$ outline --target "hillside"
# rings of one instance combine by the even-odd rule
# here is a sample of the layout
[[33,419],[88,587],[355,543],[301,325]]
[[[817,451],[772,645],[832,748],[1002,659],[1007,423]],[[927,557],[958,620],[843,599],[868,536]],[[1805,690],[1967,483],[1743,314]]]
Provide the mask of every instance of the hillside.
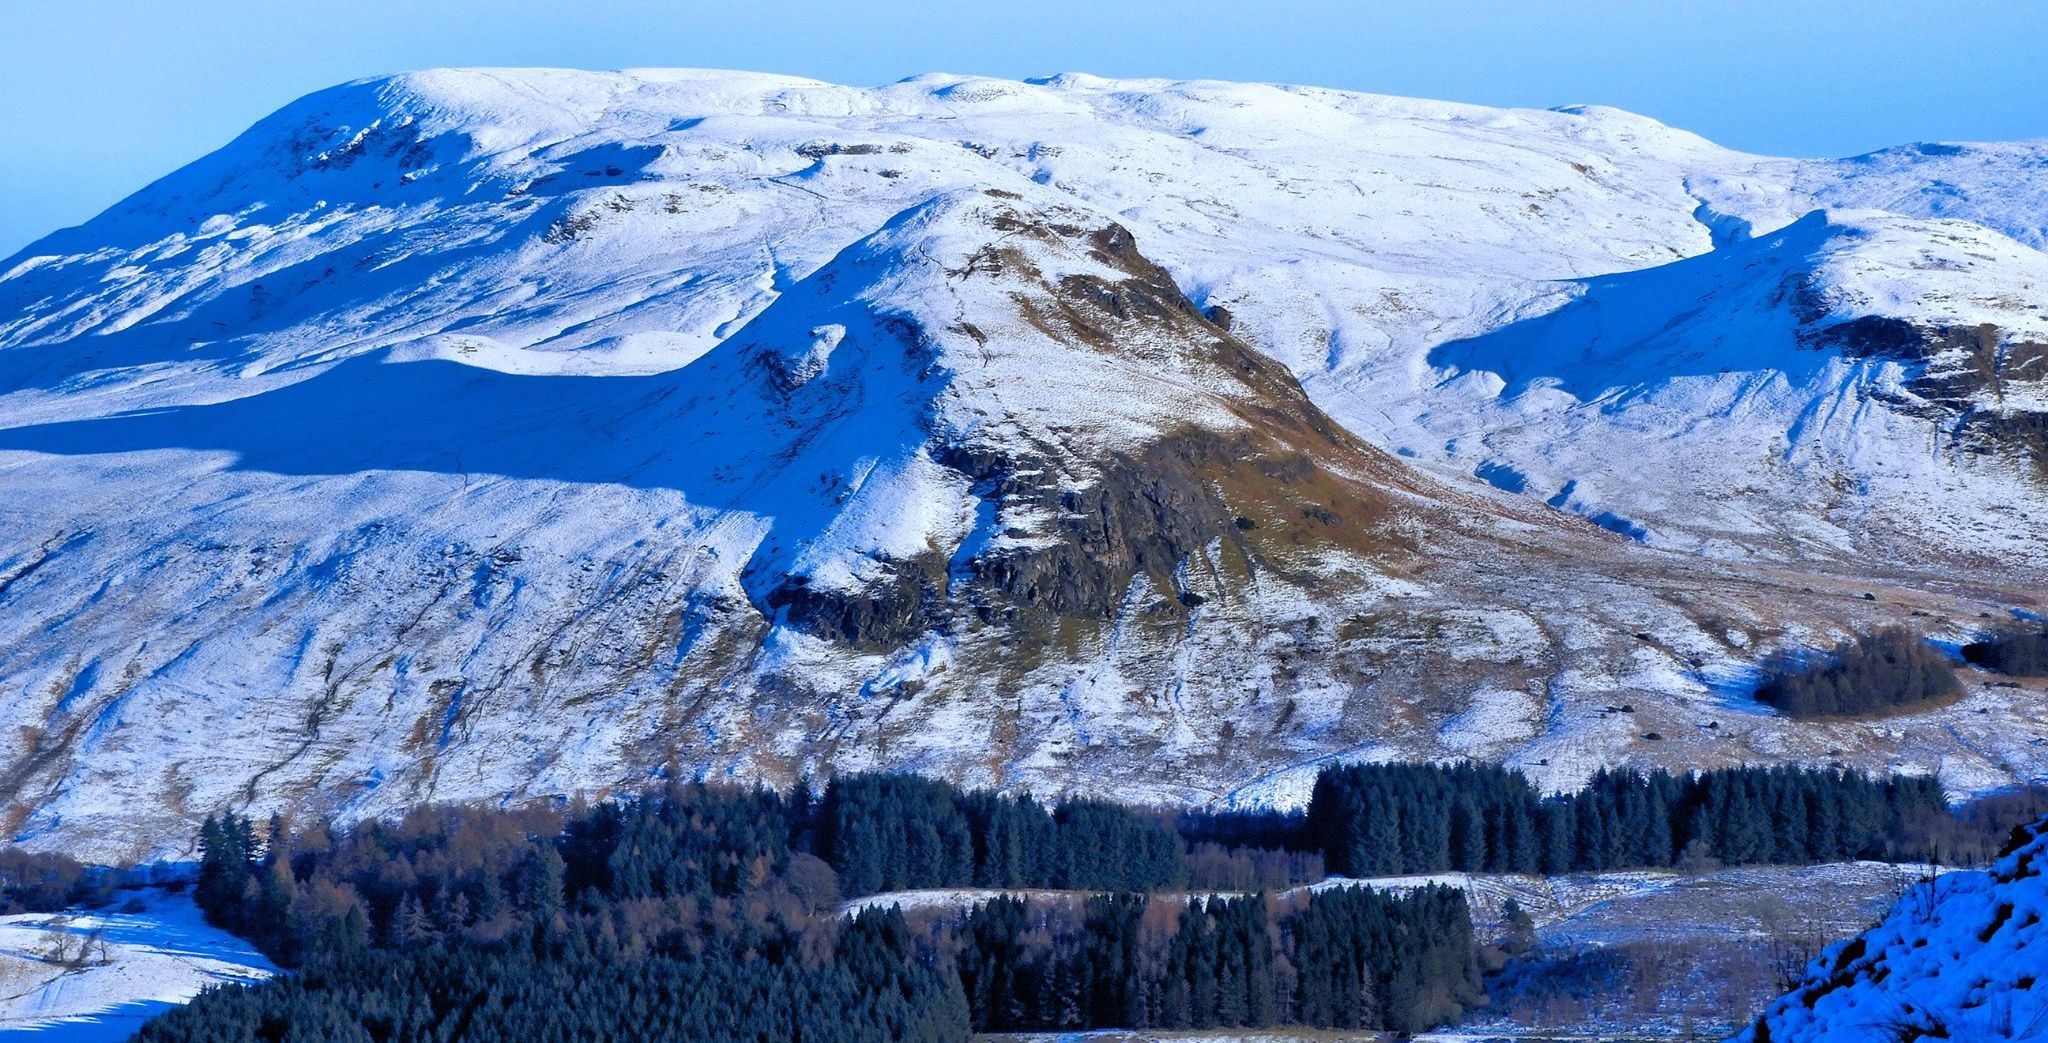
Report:
[[2048,959],[2048,939],[2042,935],[2048,903],[2048,824],[2038,823],[2024,833],[2023,843],[1987,871],[1952,872],[1910,888],[1876,927],[1829,948],[1807,968],[1805,982],[1766,1010],[1755,1026],[1736,1038],[1743,1043],[1873,1039],[2037,1040],[2048,1037],[2048,1009],[2036,984]]
[[224,805],[368,815],[427,801],[599,792],[658,770],[770,779],[891,765],[987,784],[1189,803],[1295,801],[1325,758],[1502,758],[1562,787],[1605,765],[1803,761],[1934,772],[1962,793],[2041,773],[2040,689],[1972,682],[1955,707],[1877,724],[1791,724],[1746,700],[1760,657],[1895,621],[1958,642],[2035,597],[2042,564],[2043,145],[1921,147],[1830,163],[1749,157],[1615,110],[1495,110],[1304,88],[1061,77],[1025,83],[932,75],[870,90],[740,72],[441,70],[345,85],[305,98],[107,212],[0,263],[0,716],[22,739],[1,770],[11,834],[111,858],[175,851],[197,817]]

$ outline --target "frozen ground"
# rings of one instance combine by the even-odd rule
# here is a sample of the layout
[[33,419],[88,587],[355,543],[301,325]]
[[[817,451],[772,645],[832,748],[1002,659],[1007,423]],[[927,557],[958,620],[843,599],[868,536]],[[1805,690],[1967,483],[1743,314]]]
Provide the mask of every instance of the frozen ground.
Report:
[[[0,1039],[13,1043],[96,1043],[126,1040],[148,1017],[186,1001],[211,984],[262,980],[275,970],[269,962],[240,939],[207,925],[186,895],[147,890],[120,893],[108,911],[0,916]],[[129,912],[125,904],[132,900],[140,907]]]
[[[1690,874],[1664,870],[1632,870],[1547,877],[1521,874],[1442,873],[1370,878],[1334,877],[1306,887],[1307,891],[1349,886],[1404,889],[1448,884],[1466,892],[1481,929],[1490,929],[1506,900],[1513,898],[1529,913],[1544,941],[1563,947],[1615,944],[1661,937],[1765,936],[1778,925],[1763,919],[1797,920],[1832,936],[1844,936],[1868,924],[1908,883],[1924,876],[1928,867],[1875,862],[1854,862],[1804,866],[1741,866]],[[1042,899],[1073,898],[1086,893],[1043,890],[1010,891],[967,888],[889,892],[850,900],[844,907],[849,914],[864,908],[898,906],[906,910],[965,909],[1002,894]]]

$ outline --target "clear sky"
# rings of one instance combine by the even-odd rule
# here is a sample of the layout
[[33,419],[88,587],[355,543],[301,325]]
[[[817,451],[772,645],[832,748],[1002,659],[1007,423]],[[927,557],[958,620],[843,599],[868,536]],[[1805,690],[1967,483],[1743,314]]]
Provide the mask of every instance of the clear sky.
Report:
[[868,86],[931,70],[1019,77],[1063,72],[1294,82],[1501,105],[1609,104],[1644,113],[1734,147],[1780,155],[1847,155],[1905,141],[2048,137],[2048,3],[2043,0],[1578,0],[1237,0],[1006,0],[782,0],[776,4],[706,0],[499,0],[470,3],[411,0],[13,0],[0,9],[0,257],[50,230],[82,221],[149,181],[221,144],[269,111],[311,90],[361,76],[439,65],[688,66],[763,69]]

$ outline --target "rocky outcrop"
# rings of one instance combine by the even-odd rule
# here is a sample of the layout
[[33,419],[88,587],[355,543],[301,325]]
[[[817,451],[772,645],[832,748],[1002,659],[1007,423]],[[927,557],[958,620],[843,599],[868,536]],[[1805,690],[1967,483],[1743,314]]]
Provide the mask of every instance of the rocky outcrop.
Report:
[[861,590],[814,588],[805,576],[787,576],[766,594],[763,607],[767,616],[805,631],[861,650],[882,651],[902,646],[940,624],[945,577],[944,559],[929,556],[904,561],[880,560],[879,576]]
[[[930,455],[970,484],[987,524],[958,543],[912,559],[873,559],[881,578],[859,591],[817,588],[802,576],[786,576],[762,599],[765,612],[815,635],[868,650],[896,647],[927,631],[990,623],[1046,632],[1063,619],[1112,619],[1142,576],[1163,604],[1185,609],[1214,596],[1192,590],[1179,574],[1190,560],[1207,554],[1243,575],[1267,566],[1259,545],[1278,541],[1303,550],[1368,550],[1389,538],[1373,530],[1385,511],[1373,489],[1337,472],[1393,470],[1382,454],[1344,433],[1315,406],[1290,372],[1233,336],[1184,295],[1164,270],[1143,255],[1129,231],[1116,223],[1091,225],[1002,203],[988,222],[992,241],[947,270],[949,279],[994,280],[1014,285],[1007,300],[1027,328],[1061,344],[1118,358],[1172,352],[1159,362],[1190,370],[1188,381],[1210,389],[1207,406],[1148,443],[1101,452],[1042,425],[1042,418],[999,417],[962,439],[931,431]],[[895,316],[877,316],[880,327],[917,357],[944,360],[948,338],[970,340],[978,353],[1000,353],[1008,347],[971,324],[936,331]],[[1032,255],[1037,248],[1079,251],[1110,272],[1047,276]],[[770,372],[778,390],[789,390],[788,363]],[[808,356],[769,350],[775,361]],[[1031,519],[1029,528],[1010,528],[1007,519]]]
[[2028,463],[2042,478],[2048,478],[2048,412],[2039,407],[2048,397],[2048,344],[2017,341],[1996,325],[1940,326],[1881,316],[1865,316],[1810,330],[1802,337],[1808,346],[1853,358],[1898,361],[1913,371],[1906,387],[1913,398],[1893,403],[1896,407],[1940,421],[1948,431],[1948,447],[1968,454],[2005,456]]

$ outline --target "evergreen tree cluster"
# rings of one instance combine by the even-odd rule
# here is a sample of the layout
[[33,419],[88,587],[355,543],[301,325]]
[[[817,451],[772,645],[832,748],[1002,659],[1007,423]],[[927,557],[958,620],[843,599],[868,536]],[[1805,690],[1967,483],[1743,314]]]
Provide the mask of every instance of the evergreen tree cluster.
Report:
[[2048,676],[2048,629],[2038,626],[2007,629],[1993,634],[1982,640],[1964,645],[1961,652],[1965,661],[1983,668],[2010,675],[2027,677]]
[[1297,1026],[1412,1032],[1454,1020],[1483,1001],[1474,955],[1472,927],[1464,894],[1456,889],[1433,887],[1403,894],[1337,887],[1288,902],[1261,894],[1181,900],[1127,895],[1091,897],[1076,915],[1070,905],[1005,897],[976,906],[957,927],[959,976],[976,1032],[1057,1031],[1109,1026],[1138,1029],[1195,1030]]
[[1474,959],[1470,913],[1462,890],[1433,886],[1398,895],[1364,888],[1334,888],[1312,893],[1306,907],[1288,921],[1289,957],[1300,979],[1296,989],[1298,1019],[1307,1024],[1345,1028],[1382,1028],[1406,1034],[1459,1019],[1466,1010],[1485,1004]]
[[1352,877],[1450,871],[1547,873],[1673,866],[1688,851],[1726,863],[1812,863],[1854,858],[1926,857],[1911,837],[1927,818],[1948,816],[1939,781],[1921,776],[1877,780],[1842,770],[1784,767],[1720,769],[1681,777],[1666,772],[1602,771],[1576,793],[1544,798],[1522,774],[1498,765],[1379,764],[1332,767],[1319,774],[1300,834],[1322,850],[1331,872]]
[[1943,653],[1918,636],[1904,630],[1892,629],[1852,639],[1820,657],[1794,657],[1780,662],[1769,671],[1754,696],[1793,718],[1852,716],[1887,713],[1919,706],[1957,694],[1961,688],[1954,667]]
[[731,896],[756,889],[770,879],[782,876],[790,865],[793,815],[800,819],[803,808],[789,808],[778,794],[768,790],[715,789],[699,785],[670,785],[658,793],[598,805],[565,823],[559,854],[538,870],[560,878],[570,900],[590,890],[615,899],[654,899],[709,894]]
[[432,806],[414,809],[395,823],[371,821],[343,831],[326,825],[294,834],[281,819],[270,822],[262,842],[249,819],[230,813],[204,822],[199,843],[201,858],[193,897],[211,922],[247,938],[279,964],[293,967],[321,952],[353,949],[372,942],[414,947],[450,938],[480,942],[504,940],[533,922],[551,919],[562,907],[566,869],[560,850],[576,851],[565,842],[563,816],[546,810],[521,812]]
[[[1471,924],[1461,895],[1451,892],[1399,897],[1341,891],[1281,901],[1260,895],[1192,901],[1131,893],[1185,883],[1186,845],[1167,817],[1106,804],[1072,801],[1053,808],[905,776],[847,776],[822,796],[673,783],[634,798],[560,809],[418,808],[397,821],[298,829],[227,814],[204,823],[196,898],[211,920],[247,936],[292,973],[258,986],[219,988],[149,1024],[142,1038],[153,1043],[671,1038],[711,1040],[964,1040],[972,1027],[1279,1026],[1308,1015],[1330,1025],[1425,1027],[1476,1003]],[[931,913],[912,923],[894,908],[842,915],[840,892],[929,885],[1044,886],[1112,892],[1077,903],[998,899],[967,913]],[[1278,875],[1319,867],[1319,859],[1296,851],[1243,851],[1204,840],[1195,847],[1233,872]],[[831,861],[851,869],[843,884]]]
[[689,956],[631,957],[612,951],[600,926],[526,932],[502,945],[445,944],[403,949],[366,947],[318,952],[306,966],[260,985],[217,988],[149,1022],[135,1038],[142,1043],[448,1043],[529,1043],[536,1040],[668,1039],[724,1043],[801,1040],[811,1043],[964,1043],[967,1013],[956,978],[923,956],[900,912],[867,912],[840,927],[834,954],[824,961],[774,958],[736,948],[718,948]]
[[420,808],[397,821],[293,831],[276,819],[262,832],[232,813],[203,825],[197,900],[210,920],[248,937],[292,973],[257,986],[220,988],[150,1023],[140,1038],[152,1041],[403,1041],[661,1038],[704,1040],[960,1041],[966,1037],[966,1008],[950,964],[892,908],[845,918],[829,866],[791,843],[808,828],[807,809],[765,790],[671,784],[635,798],[564,809]]
[[849,896],[909,889],[980,886],[1140,892],[1184,886],[1188,883],[1185,843],[1167,820],[1118,805],[1092,801],[1067,801],[1049,810],[1027,795],[1015,798],[982,791],[968,793],[941,781],[901,773],[838,776],[827,786],[820,814],[820,855],[830,862]]

